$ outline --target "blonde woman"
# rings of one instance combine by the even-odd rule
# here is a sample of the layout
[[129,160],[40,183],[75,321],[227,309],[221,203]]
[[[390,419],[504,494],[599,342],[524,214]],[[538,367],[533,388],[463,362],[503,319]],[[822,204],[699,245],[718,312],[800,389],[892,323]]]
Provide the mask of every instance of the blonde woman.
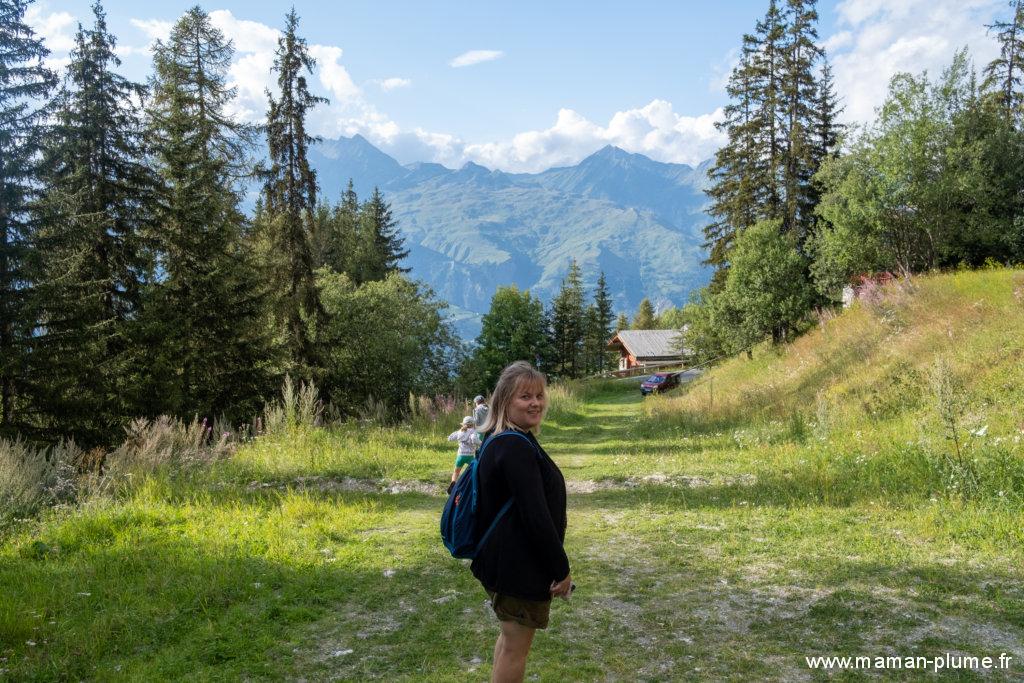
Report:
[[528,363],[520,361],[510,365],[502,372],[492,395],[489,413],[481,431],[494,435],[510,430],[519,433],[496,436],[481,453],[478,465],[479,493],[477,518],[480,528],[488,528],[501,507],[510,499],[514,501],[508,513],[502,517],[490,538],[471,563],[472,572],[488,593],[501,630],[495,646],[492,681],[510,682],[523,680],[526,662],[536,629],[547,628],[552,597],[568,597],[573,589],[569,563],[563,545],[566,528],[566,489],[563,475],[535,438],[547,409],[546,382],[544,376]]

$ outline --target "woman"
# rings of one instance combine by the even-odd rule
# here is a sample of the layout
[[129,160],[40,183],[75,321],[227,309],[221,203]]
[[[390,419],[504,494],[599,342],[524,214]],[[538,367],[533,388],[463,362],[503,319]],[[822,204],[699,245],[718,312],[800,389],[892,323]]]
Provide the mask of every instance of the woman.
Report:
[[535,630],[547,628],[552,597],[568,597],[572,590],[569,562],[563,548],[566,525],[566,494],[565,481],[559,469],[535,439],[547,408],[545,377],[528,363],[520,361],[510,365],[502,372],[491,397],[490,409],[482,431],[491,435],[514,429],[523,436],[508,435],[496,437],[481,454],[478,465],[479,491],[477,520],[481,528],[488,528],[501,507],[512,497],[514,502],[472,564],[472,571],[488,593],[501,630],[495,646],[492,681],[522,681]]

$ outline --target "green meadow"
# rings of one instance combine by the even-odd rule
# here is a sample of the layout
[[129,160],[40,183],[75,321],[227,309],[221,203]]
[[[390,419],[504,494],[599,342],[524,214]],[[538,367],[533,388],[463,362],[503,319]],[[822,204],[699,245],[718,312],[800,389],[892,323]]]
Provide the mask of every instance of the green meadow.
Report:
[[[822,315],[812,329],[787,347],[757,349],[707,372],[672,394],[641,399],[635,380],[555,385],[541,440],[567,477],[570,494],[567,548],[578,589],[570,601],[555,601],[550,629],[538,635],[527,668],[528,681],[799,680],[921,677],[921,670],[822,671],[808,667],[806,656],[1012,656],[1008,670],[940,670],[939,678],[1000,681],[1024,676],[1024,272],[996,270],[916,278],[838,315]],[[454,451],[444,438],[457,424],[461,411],[390,426],[353,422],[313,427],[297,398],[292,413],[259,436],[196,465],[125,468],[113,483],[84,487],[78,499],[8,519],[0,540],[0,676],[14,680],[487,680],[497,626],[466,563],[451,558],[440,543],[437,525]]]

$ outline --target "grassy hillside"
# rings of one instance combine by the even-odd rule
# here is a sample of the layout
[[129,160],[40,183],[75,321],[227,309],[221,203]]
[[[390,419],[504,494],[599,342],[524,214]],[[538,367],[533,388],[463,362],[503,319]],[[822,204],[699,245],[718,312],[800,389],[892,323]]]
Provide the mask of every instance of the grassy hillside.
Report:
[[[995,271],[924,279],[832,320],[787,348],[729,362],[674,396],[641,399],[634,381],[556,386],[541,440],[565,473],[570,493],[567,547],[578,589],[570,602],[554,604],[551,629],[537,637],[526,677],[544,681],[633,680],[815,680],[827,677],[804,659],[816,655],[1013,657],[1009,669],[991,672],[942,671],[938,678],[1002,680],[1024,674],[1024,514],[1019,416],[1021,401],[1021,273]],[[459,423],[461,405],[395,428],[356,423],[311,427],[308,396],[269,422],[265,435],[212,457],[122,456],[131,466],[105,486],[83,487],[80,499],[16,521],[0,539],[0,680],[486,680],[497,626],[464,562],[450,559],[438,539],[437,522],[454,451],[443,438]],[[835,676],[915,678],[915,671],[833,672]],[[954,435],[961,441],[962,461],[953,457]]]
[[682,433],[724,432],[737,450],[757,449],[762,467],[786,478],[816,478],[815,494],[826,499],[879,494],[921,496],[942,493],[1020,505],[1024,495],[1024,412],[1024,271],[1003,269],[916,278],[878,290],[838,316],[823,316],[818,327],[784,348],[758,348],[751,359],[741,355],[706,374],[680,395],[646,405],[646,421],[650,429],[670,428]]

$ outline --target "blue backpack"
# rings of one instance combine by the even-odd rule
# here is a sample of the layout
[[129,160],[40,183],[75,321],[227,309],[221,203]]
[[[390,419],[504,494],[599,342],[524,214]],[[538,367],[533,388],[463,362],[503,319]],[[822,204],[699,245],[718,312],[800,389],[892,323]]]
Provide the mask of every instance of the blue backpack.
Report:
[[523,434],[517,431],[509,430],[488,437],[479,450],[476,457],[457,481],[447,500],[442,513],[440,523],[441,536],[445,546],[456,559],[474,559],[478,553],[482,549],[499,522],[512,506],[515,498],[510,498],[499,510],[491,524],[481,536],[477,534],[476,514],[479,497],[478,466],[485,449],[496,438],[507,435],[513,435],[525,440],[536,450],[534,444]]

